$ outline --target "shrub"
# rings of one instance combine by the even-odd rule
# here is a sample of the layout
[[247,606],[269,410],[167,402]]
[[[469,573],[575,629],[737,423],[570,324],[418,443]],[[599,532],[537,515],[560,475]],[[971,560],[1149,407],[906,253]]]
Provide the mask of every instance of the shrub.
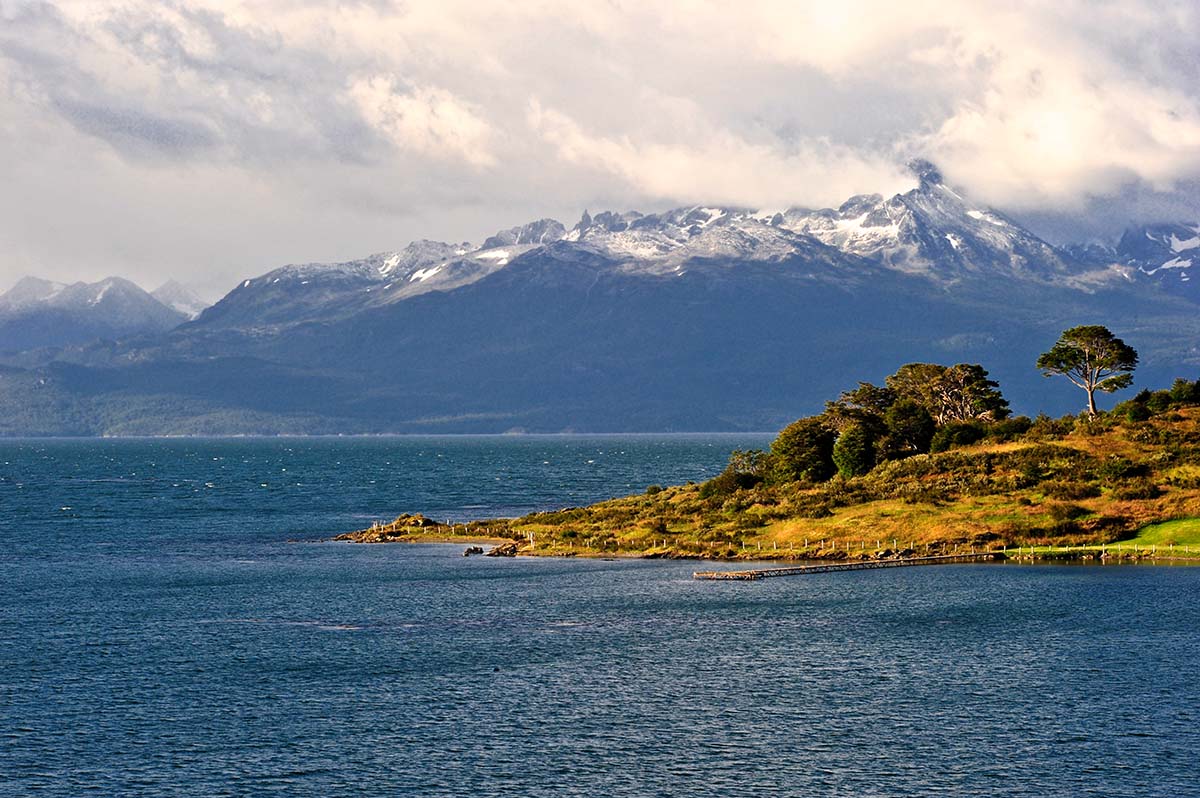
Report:
[[1033,421],[1028,416],[1018,416],[1013,418],[997,422],[987,427],[987,437],[998,442],[1006,442],[1018,439],[1027,433],[1033,425]]
[[1153,414],[1159,414],[1166,410],[1170,407],[1172,400],[1172,395],[1170,391],[1164,390],[1160,390],[1152,393],[1145,403],[1149,411]]
[[1128,421],[1137,422],[1148,420],[1152,414],[1146,404],[1131,401],[1123,404],[1125,417]]
[[1171,401],[1178,405],[1182,406],[1200,404],[1200,380],[1193,382],[1180,378],[1174,381],[1170,390]]
[[651,496],[655,495],[663,491],[663,486],[656,484],[652,484],[647,487],[645,493],[646,495]]
[[1140,479],[1125,484],[1113,490],[1113,498],[1120,500],[1145,500],[1157,498],[1162,492],[1159,486],[1147,479]]
[[945,425],[936,432],[931,442],[930,450],[935,453],[945,451],[954,447],[970,445],[983,439],[986,435],[986,428],[979,422],[963,422]]
[[1103,461],[1097,468],[1097,476],[1106,483],[1112,483],[1138,476],[1144,476],[1148,470],[1145,466],[1136,464],[1124,457],[1117,455],[1113,455]]
[[1047,507],[1051,519],[1057,523],[1074,520],[1082,517],[1088,515],[1090,511],[1085,508],[1075,504],[1067,503],[1051,503]]
[[705,499],[726,497],[741,489],[751,488],[762,482],[762,478],[756,475],[737,472],[728,468],[717,476],[701,484],[699,492],[700,497]]
[[1054,480],[1042,484],[1042,490],[1046,496],[1054,499],[1069,500],[1077,500],[1096,497],[1101,494],[1100,488],[1094,484],[1061,480]]
[[1029,436],[1040,439],[1055,439],[1064,437],[1074,430],[1075,415],[1067,415],[1060,419],[1054,419],[1040,412],[1033,422],[1029,431]]

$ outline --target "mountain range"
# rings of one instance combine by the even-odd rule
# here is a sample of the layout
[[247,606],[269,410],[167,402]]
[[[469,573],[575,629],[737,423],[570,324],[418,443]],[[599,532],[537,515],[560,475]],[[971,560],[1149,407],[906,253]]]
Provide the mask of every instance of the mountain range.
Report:
[[[1032,364],[1067,325],[1105,323],[1143,353],[1138,378],[1150,384],[1195,371],[1200,360],[1200,298],[1189,270],[1200,253],[1200,227],[1183,224],[1151,225],[1126,231],[1115,245],[1054,247],[1013,220],[949,187],[931,164],[916,162],[917,188],[895,196],[860,195],[833,209],[792,208],[769,212],[723,207],[688,207],[655,214],[587,213],[571,228],[547,218],[497,233],[478,245],[424,241],[347,263],[290,265],[246,280],[190,321],[174,308],[175,321],[106,335],[88,343],[52,341],[0,358],[0,432],[11,434],[169,434],[720,430],[777,428],[845,388],[849,375],[886,374],[907,361],[981,362],[1000,380],[1019,412],[1078,410],[1080,398],[1068,384],[1044,380]],[[50,292],[24,280],[0,302],[44,295]],[[160,288],[160,300],[180,307]]]

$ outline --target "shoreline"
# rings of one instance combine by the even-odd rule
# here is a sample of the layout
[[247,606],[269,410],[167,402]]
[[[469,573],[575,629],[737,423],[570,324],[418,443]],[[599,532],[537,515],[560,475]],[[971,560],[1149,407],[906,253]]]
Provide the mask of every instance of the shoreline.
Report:
[[[744,549],[745,556],[706,556],[701,552],[688,552],[669,547],[630,551],[606,551],[584,548],[554,546],[532,547],[528,541],[495,535],[446,532],[444,525],[431,524],[437,531],[424,532],[419,528],[394,529],[391,525],[350,532],[320,541],[375,545],[389,544],[488,545],[493,547],[479,556],[506,557],[543,557],[565,559],[577,558],[611,560],[672,560],[740,564],[759,563],[781,565],[846,563],[915,559],[924,556],[914,549],[849,552],[841,549],[814,550],[792,550],[785,556],[770,556],[758,549]],[[1163,551],[1158,546],[1116,542],[1105,544],[1085,544],[1062,546],[1028,546],[956,550],[940,547],[926,550],[941,552],[943,556],[985,554],[994,556],[997,563],[1028,564],[1087,564],[1100,565],[1133,564],[1200,565],[1200,547],[1182,546]]]

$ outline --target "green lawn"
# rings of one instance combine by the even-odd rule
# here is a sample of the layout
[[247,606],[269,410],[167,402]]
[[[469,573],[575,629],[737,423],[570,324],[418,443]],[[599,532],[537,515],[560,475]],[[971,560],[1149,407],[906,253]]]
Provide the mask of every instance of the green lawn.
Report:
[[1168,545],[1173,543],[1177,545],[1200,545],[1200,518],[1187,518],[1149,525],[1141,529],[1136,537],[1130,542],[1139,545]]
[[1108,544],[1090,544],[1070,546],[1035,546],[1014,550],[1019,553],[1032,553],[1036,556],[1052,558],[1064,554],[1105,550],[1117,552],[1132,551],[1144,555],[1182,559],[1200,559],[1200,518],[1186,518],[1148,525],[1142,528],[1134,538]]

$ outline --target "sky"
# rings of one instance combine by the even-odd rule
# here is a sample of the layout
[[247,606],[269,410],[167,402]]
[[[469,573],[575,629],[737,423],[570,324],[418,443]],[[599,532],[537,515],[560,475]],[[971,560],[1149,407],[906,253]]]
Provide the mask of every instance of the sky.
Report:
[[215,298],[241,280],[287,263],[346,260],[402,247],[415,238],[479,242],[497,230],[548,216],[572,225],[584,210],[656,210],[691,204],[719,204],[766,209],[836,206],[855,193],[893,194],[916,184],[902,165],[915,156],[936,162],[952,186],[1027,223],[1053,241],[1115,239],[1130,222],[1200,219],[1200,6],[1194,2],[957,2],[614,0],[471,0],[312,2],[304,0],[72,1],[0,0],[0,290],[27,274],[65,281],[123,275],[149,288],[174,277]]

